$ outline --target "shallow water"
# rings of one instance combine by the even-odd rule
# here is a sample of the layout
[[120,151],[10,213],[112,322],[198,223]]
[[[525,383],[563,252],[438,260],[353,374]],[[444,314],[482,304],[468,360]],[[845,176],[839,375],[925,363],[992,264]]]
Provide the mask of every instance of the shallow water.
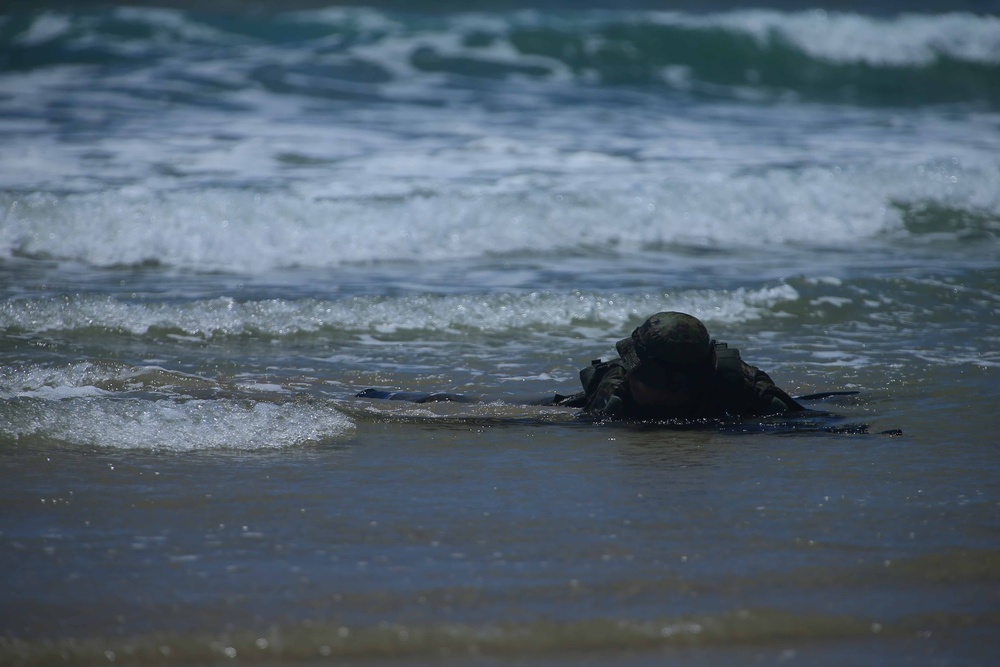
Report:
[[[998,648],[1000,558],[995,404],[1000,391],[1000,114],[1000,21],[972,2],[964,12],[903,14],[857,5],[843,10],[583,11],[572,7],[467,13],[351,8],[251,14],[221,4],[201,10],[66,7],[0,15],[0,568],[0,662],[6,664],[207,663],[582,664],[990,664]],[[604,356],[647,315],[666,308],[691,312],[794,395],[849,389],[860,393],[809,402],[822,413],[805,419],[687,426],[593,424],[565,409],[524,406],[525,400],[578,390],[577,370]],[[477,403],[420,405],[355,398],[364,387],[464,393]]]

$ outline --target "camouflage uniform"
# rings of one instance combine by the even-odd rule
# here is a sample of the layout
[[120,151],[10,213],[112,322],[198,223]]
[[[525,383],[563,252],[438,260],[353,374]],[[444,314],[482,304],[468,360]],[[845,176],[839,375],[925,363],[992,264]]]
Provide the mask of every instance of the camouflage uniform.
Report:
[[[585,391],[570,397],[560,398],[556,404],[582,408],[585,414],[598,418],[648,420],[740,418],[800,411],[806,409],[776,385],[765,372],[742,361],[737,350],[711,339],[703,324],[694,317],[682,313],[666,312],[651,316],[627,338],[615,345],[621,358],[606,362],[596,361],[579,373]],[[658,375],[680,375],[690,391],[690,400],[681,406],[641,405],[635,400],[630,383],[629,371],[648,385],[658,385]]]

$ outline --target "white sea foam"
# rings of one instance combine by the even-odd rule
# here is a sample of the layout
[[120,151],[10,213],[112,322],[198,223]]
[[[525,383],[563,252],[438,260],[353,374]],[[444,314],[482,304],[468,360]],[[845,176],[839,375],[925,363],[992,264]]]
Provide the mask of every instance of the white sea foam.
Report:
[[15,43],[33,46],[47,42],[65,34],[70,30],[71,24],[68,16],[51,12],[44,12],[35,17],[28,29],[14,39]]
[[69,444],[122,449],[159,449],[177,452],[210,449],[258,450],[282,448],[336,439],[349,434],[354,426],[350,419],[329,405],[294,402],[280,404],[232,400],[153,401],[138,399],[113,400],[87,397],[42,402],[21,400],[15,405],[7,405],[4,410],[7,423],[0,427],[0,437],[17,439],[35,437],[58,440]]
[[981,63],[1000,64],[1000,17],[975,15],[966,13],[934,14],[904,14],[885,18],[820,10],[788,13],[771,10],[744,10],[731,12],[697,15],[675,12],[653,13],[654,20],[664,24],[700,28],[719,27],[752,35],[762,44],[779,38],[796,46],[812,57],[839,63],[861,62],[877,66],[888,65],[926,65],[940,56]]
[[[863,62],[875,65],[925,65],[940,55],[971,62],[1000,63],[1000,17],[958,12],[942,14],[903,14],[881,17],[845,12],[818,10],[787,12],[765,9],[739,10],[701,14],[675,11],[603,12],[580,13],[571,18],[530,11],[502,15],[480,14],[455,14],[442,19],[446,30],[410,30],[400,21],[373,9],[337,9],[285,14],[285,21],[320,22],[340,27],[349,26],[369,33],[391,35],[393,39],[367,44],[364,53],[391,67],[404,62],[414,45],[447,35],[461,35],[478,31],[503,36],[508,30],[548,26],[593,39],[602,26],[619,22],[656,23],[695,29],[721,29],[751,35],[763,44],[779,39],[792,43],[813,57],[834,62]],[[447,53],[461,53],[460,42],[438,39],[433,43]],[[492,45],[504,60],[513,55],[502,46]]]
[[[240,302],[226,297],[183,303],[141,303],[94,295],[0,302],[0,330],[43,332],[100,328],[129,335],[145,335],[156,329],[171,336],[178,330],[192,337],[255,335],[277,337],[328,330],[332,333],[362,335],[374,332],[384,336],[403,331],[431,331],[461,335],[464,331],[501,332],[536,329],[550,331],[554,328],[577,330],[581,333],[621,326],[664,308],[689,312],[709,322],[734,323],[757,319],[782,302],[796,301],[799,297],[794,287],[782,284],[759,289],[693,290],[672,293],[606,294],[579,291],[568,293],[421,295],[394,297],[354,297],[341,300],[279,299]],[[73,372],[84,377],[93,371],[88,366]]]
[[901,228],[897,202],[935,203],[997,215],[1000,211],[996,168],[966,169],[939,164],[913,165],[909,168],[773,170],[734,178],[710,173],[663,181],[638,173],[631,186],[597,185],[599,168],[573,175],[564,188],[533,188],[527,182],[515,193],[448,192],[392,198],[326,199],[315,194],[299,196],[217,188],[183,193],[159,193],[143,189],[72,195],[0,195],[0,257],[20,253],[75,260],[99,266],[132,265],[150,261],[186,269],[261,271],[285,267],[330,267],[377,261],[437,261],[494,255],[611,246],[626,250],[654,244],[693,244],[719,248],[795,244],[844,247]]
[[[296,400],[278,402],[232,398],[212,400],[189,399],[184,395],[187,388],[220,387],[214,382],[155,367],[139,367],[116,363],[82,362],[59,366],[0,367],[0,399],[4,400],[0,425],[0,438],[42,437],[72,444],[127,449],[160,449],[183,451],[202,449],[265,449],[286,447],[348,436],[355,424],[328,403]],[[142,390],[144,398],[131,393]]]
[[[3,367],[0,371],[0,399],[5,400],[0,438],[42,437],[72,444],[131,449],[162,449],[180,451],[203,449],[259,449],[280,448],[339,438],[349,434],[355,424],[331,405],[320,401],[294,400],[271,402],[258,397],[197,400],[184,396],[189,388],[221,387],[212,381],[154,367],[137,367],[115,363],[80,362],[61,366]],[[266,387],[254,385],[255,395]],[[276,386],[267,385],[266,390],[273,393]],[[128,392],[144,391],[144,397]]]
[[24,367],[8,366],[0,367],[0,399],[9,400],[18,397],[32,396],[37,398],[56,399],[100,395],[106,392],[104,386],[110,382],[129,383],[140,371],[123,364],[101,364],[90,362],[80,362],[57,367],[43,366],[30,366]]

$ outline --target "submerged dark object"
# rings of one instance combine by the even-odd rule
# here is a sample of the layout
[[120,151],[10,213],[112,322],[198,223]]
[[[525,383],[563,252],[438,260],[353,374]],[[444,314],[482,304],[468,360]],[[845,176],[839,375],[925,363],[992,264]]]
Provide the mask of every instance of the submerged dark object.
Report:
[[[466,395],[444,392],[427,392],[391,391],[372,388],[368,388],[356,394],[355,397],[388,400],[396,400],[417,403],[445,402],[468,403],[481,402],[477,399]],[[858,395],[860,391],[826,391],[794,397],[799,401],[807,401],[818,400],[835,396]],[[558,403],[566,397],[557,394],[553,396],[521,401],[517,401],[516,404],[531,405],[550,405]]]
[[835,396],[840,396],[857,395],[861,392],[851,390],[853,391],[826,391],[794,397],[799,401],[806,401],[817,400]]
[[[809,408],[805,410],[760,418],[737,419],[733,418],[650,420],[643,421],[625,420],[614,422],[580,413],[580,423],[613,424],[626,428],[682,430],[713,428],[728,432],[751,433],[768,433],[786,435],[813,433],[824,433],[846,435],[873,434],[865,423],[845,423],[842,416],[826,411]],[[370,388],[357,393],[355,397],[384,400],[401,401],[424,404],[428,403],[449,402],[468,404],[485,403],[482,399],[461,394],[445,392],[426,392],[394,391]],[[509,401],[510,405],[533,406],[558,406],[562,397],[557,394],[539,398]],[[795,397],[800,401],[816,401],[832,397],[859,395],[859,391],[825,391]],[[904,433],[898,429],[891,429],[873,433],[879,435],[898,436]]]
[[[585,424],[589,423],[630,429],[682,431],[686,430],[719,429],[725,432],[746,433],[768,433],[782,435],[795,435],[823,433],[842,435],[871,435],[898,436],[904,434],[899,428],[872,432],[868,424],[845,421],[843,416],[825,410],[808,408],[798,412],[755,418],[729,418],[650,420],[606,420],[582,413],[578,414],[577,423]],[[480,398],[446,392],[420,392],[396,391],[370,388],[357,393],[355,397],[384,400],[401,401],[421,404],[447,402],[467,404],[487,403]],[[540,398],[506,401],[509,405],[530,406],[559,406],[560,395]],[[796,400],[811,402],[833,397],[859,395],[859,391],[824,391],[796,397]],[[470,419],[508,422],[503,416],[489,417],[478,415]],[[522,416],[513,421],[525,421]]]
[[465,395],[443,392],[422,392],[388,391],[370,388],[357,393],[355,397],[404,401],[416,403],[448,402],[465,403],[473,403],[478,401]]

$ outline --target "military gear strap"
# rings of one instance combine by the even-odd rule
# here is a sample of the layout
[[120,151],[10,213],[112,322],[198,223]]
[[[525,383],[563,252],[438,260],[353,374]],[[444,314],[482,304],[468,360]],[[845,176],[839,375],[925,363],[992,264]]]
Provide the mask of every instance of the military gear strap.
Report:
[[744,385],[745,379],[744,365],[740,356],[739,350],[735,348],[729,348],[726,343],[715,343],[715,350],[717,358],[716,377],[716,386],[721,398],[725,404],[733,404],[738,402],[740,398],[740,393]]
[[592,394],[610,369],[612,362],[603,362],[601,359],[591,360],[591,365],[581,370],[580,375],[581,383],[586,394],[588,395]]

